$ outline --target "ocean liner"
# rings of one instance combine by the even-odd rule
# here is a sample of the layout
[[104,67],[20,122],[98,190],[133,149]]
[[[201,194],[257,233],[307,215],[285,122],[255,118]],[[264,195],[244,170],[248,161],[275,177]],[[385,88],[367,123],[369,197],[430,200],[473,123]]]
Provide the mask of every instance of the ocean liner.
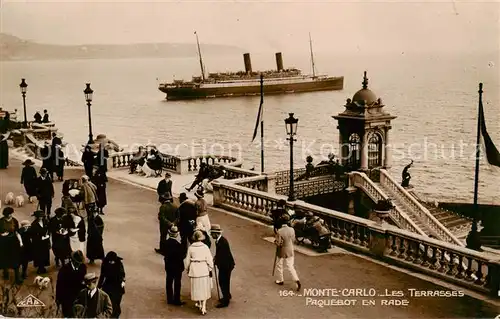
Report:
[[246,96],[260,95],[260,75],[263,74],[263,88],[264,94],[282,94],[304,92],[335,90],[343,90],[344,76],[332,77],[324,75],[316,75],[312,47],[312,42],[310,38],[311,60],[313,75],[303,75],[300,70],[295,68],[287,69],[283,69],[283,61],[281,52],[276,53],[276,59],[277,69],[260,72],[254,72],[252,69],[251,61],[249,52],[244,54],[245,71],[227,73],[209,73],[206,77],[197,34],[195,33],[197,42],[200,66],[201,68],[201,76],[193,76],[191,81],[175,80],[171,83],[163,83],[159,85],[159,91],[166,93],[167,100],[178,100]]

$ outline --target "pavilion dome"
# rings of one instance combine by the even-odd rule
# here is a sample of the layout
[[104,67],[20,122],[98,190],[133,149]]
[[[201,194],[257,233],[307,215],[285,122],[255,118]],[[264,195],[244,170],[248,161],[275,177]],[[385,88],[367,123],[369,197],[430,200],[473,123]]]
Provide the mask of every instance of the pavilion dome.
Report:
[[363,83],[362,81],[363,86],[360,90],[355,93],[352,99],[352,102],[356,102],[360,104],[366,103],[366,105],[370,105],[375,103],[379,100],[378,99],[375,93],[368,89],[368,79],[366,75],[366,70],[364,73]]

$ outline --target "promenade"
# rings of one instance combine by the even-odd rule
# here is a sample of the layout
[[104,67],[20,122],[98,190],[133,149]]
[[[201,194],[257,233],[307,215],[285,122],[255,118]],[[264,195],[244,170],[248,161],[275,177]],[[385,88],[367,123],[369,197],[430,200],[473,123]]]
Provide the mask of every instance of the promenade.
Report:
[[[354,297],[306,298],[302,296],[283,296],[283,291],[294,289],[285,270],[285,286],[276,286],[271,275],[275,246],[262,238],[272,236],[272,228],[232,215],[218,209],[210,208],[209,215],[212,223],[221,224],[225,236],[229,241],[237,264],[232,277],[232,302],[228,308],[216,309],[217,289],[213,289],[212,299],[207,303],[208,317],[221,318],[465,318],[493,318],[500,313],[499,306],[467,296],[460,297],[410,297],[408,289],[436,291],[448,291],[440,286],[339,249],[333,249],[334,253],[316,256],[297,253],[294,261],[304,289],[312,288],[353,289],[374,288],[379,295],[386,291],[404,291],[405,296],[391,299],[408,300],[408,306],[381,306],[382,297]],[[189,298],[189,280],[187,276],[183,277],[182,298],[188,303],[181,307],[170,306],[166,304],[163,257],[153,251],[158,245],[158,224],[157,219],[158,205],[156,192],[111,178],[107,187],[108,203],[103,218],[105,223],[104,246],[106,251],[113,250],[123,257],[127,276],[126,291],[122,303],[122,318],[170,317],[189,318],[201,316]],[[20,183],[21,161],[11,157],[9,169],[0,171],[0,197],[3,201],[7,192],[13,192],[17,195],[25,190]],[[346,306],[336,305],[320,307],[306,304],[319,300],[357,300],[356,305]],[[14,217],[20,221],[24,219],[32,220],[31,214],[37,206],[27,202],[25,206],[15,210]],[[55,182],[54,209],[60,202],[62,182]],[[65,178],[79,178],[83,173],[78,168],[65,171]],[[377,301],[375,306],[362,306],[362,299]],[[99,272],[101,262],[97,261],[97,265],[89,265],[89,271]],[[55,278],[56,270],[53,263],[48,272]],[[35,270],[31,267],[29,281],[35,276]],[[183,184],[173,176],[174,183]],[[176,185],[174,189],[180,189],[180,185]]]

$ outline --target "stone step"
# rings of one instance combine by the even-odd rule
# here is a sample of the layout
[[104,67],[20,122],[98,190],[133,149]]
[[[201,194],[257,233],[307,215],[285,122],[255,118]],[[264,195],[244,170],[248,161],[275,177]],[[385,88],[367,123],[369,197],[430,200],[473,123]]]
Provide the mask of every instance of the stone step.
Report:
[[438,218],[437,218],[442,224],[446,224],[451,223],[457,221],[464,221],[464,219],[463,218],[459,216],[449,215],[449,216]]

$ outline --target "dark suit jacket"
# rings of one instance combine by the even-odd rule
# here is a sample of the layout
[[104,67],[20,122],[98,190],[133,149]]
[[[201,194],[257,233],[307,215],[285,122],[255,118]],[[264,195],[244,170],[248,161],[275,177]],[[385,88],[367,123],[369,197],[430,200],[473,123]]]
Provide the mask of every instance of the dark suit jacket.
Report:
[[46,199],[46,200],[51,199],[54,195],[54,189],[52,181],[48,175],[47,176],[44,180],[40,177],[38,177],[37,182],[37,194],[39,198]]
[[57,303],[65,304],[73,304],[77,297],[80,291],[85,288],[83,283],[84,277],[87,272],[87,268],[85,264],[83,264],[76,270],[74,270],[71,262],[66,264],[60,269],[57,277],[56,288],[56,299]]
[[219,269],[224,270],[231,270],[234,268],[235,264],[228,241],[225,237],[221,236],[216,245],[216,253],[214,259],[214,263]]
[[179,213],[179,230],[182,236],[190,236],[194,230],[196,224],[197,213],[196,208],[193,202],[187,200],[180,205],[178,209]]
[[157,192],[160,198],[162,195],[169,194],[173,197],[172,194],[172,182],[170,179],[168,182],[163,179],[158,183],[157,190]]
[[168,272],[184,272],[184,261],[186,250],[183,245],[173,238],[169,238],[165,244],[165,248],[163,253],[165,257],[164,256],[165,270]]

